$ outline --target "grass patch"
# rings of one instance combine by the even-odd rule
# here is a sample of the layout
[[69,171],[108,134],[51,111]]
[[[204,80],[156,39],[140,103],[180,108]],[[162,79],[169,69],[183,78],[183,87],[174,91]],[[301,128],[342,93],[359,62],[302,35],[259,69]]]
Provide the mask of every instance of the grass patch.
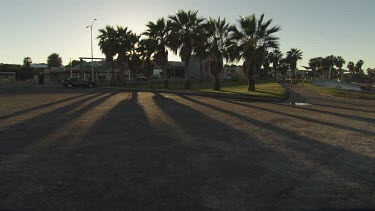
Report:
[[218,93],[225,94],[233,94],[249,96],[258,97],[265,97],[281,99],[285,99],[288,97],[287,90],[283,87],[277,82],[269,81],[260,81],[256,83],[256,90],[254,91],[248,91],[248,88],[247,81],[239,81],[235,82],[229,81],[225,81],[227,82],[222,83],[221,89],[220,91],[216,91],[212,89],[212,85],[211,83],[209,88],[202,87],[198,89],[196,89],[196,91],[203,92]]
[[320,93],[321,93],[334,96],[346,98],[362,99],[369,100],[375,100],[375,94],[367,93],[356,92],[343,90],[336,89],[319,86],[309,83],[305,83],[305,86]]
[[[247,81],[242,80],[240,81],[223,81],[221,84],[221,90],[219,91],[213,90],[213,83],[210,81],[205,81],[193,80],[191,86],[191,91],[201,92],[206,93],[212,93],[234,95],[238,95],[256,97],[264,97],[282,99],[286,99],[288,96],[287,90],[276,81],[258,81],[256,84],[256,91],[251,92],[247,90]],[[165,89],[163,83],[154,83],[146,82],[135,84],[128,84],[125,86],[126,88],[149,89],[156,90],[175,91],[184,90],[184,84],[183,80],[179,81],[169,81],[169,89]]]

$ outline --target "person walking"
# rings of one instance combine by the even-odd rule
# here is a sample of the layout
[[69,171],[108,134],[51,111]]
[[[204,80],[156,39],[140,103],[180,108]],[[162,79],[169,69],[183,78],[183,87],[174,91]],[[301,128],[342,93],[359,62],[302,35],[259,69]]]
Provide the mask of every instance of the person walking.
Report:
[[42,86],[44,85],[44,76],[41,72],[39,75],[39,85]]

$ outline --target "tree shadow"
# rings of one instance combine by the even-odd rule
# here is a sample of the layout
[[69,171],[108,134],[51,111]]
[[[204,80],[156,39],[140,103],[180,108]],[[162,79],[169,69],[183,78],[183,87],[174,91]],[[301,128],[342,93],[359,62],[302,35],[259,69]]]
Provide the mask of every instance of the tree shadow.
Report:
[[9,114],[1,116],[0,115],[0,120],[2,120],[10,118],[21,115],[26,113],[35,111],[41,109],[58,104],[71,100],[85,96],[89,95],[89,93],[85,93],[72,97],[64,98],[64,99],[48,103],[36,106],[19,111]]
[[[340,105],[346,104],[355,106],[364,107],[371,107],[371,108],[375,107],[374,105],[366,104],[369,102],[373,103],[371,102],[374,100],[362,100],[363,102],[363,103],[348,102],[351,101],[362,101],[360,100],[362,99],[355,99],[345,98],[338,100],[331,99],[333,98],[335,98],[330,96],[327,97],[323,96],[321,97],[309,97],[309,99],[314,100],[322,101],[327,102],[336,103]],[[329,98],[330,98],[330,99],[326,99]]]
[[[297,133],[272,124],[260,121],[238,113],[230,111],[199,101],[187,96],[180,96],[195,103],[221,112],[269,130],[278,134],[283,137],[283,143],[288,147],[304,154],[305,157],[310,160],[323,166],[327,166],[336,173],[346,178],[349,178],[353,181],[366,186],[373,184],[375,182],[373,176],[372,178],[366,173],[374,174],[374,172],[370,173],[367,169],[360,169],[375,165],[375,161],[373,158],[358,154],[337,146],[326,144],[312,138],[300,135]],[[218,100],[260,110],[268,111],[277,114],[286,115],[295,118],[309,121],[311,120],[301,117],[254,106],[246,105],[236,102],[219,99]],[[330,160],[338,156],[346,157],[351,159],[344,160],[338,163],[332,164],[331,165]],[[334,126],[343,129],[347,129],[346,127],[333,124],[328,124],[321,122],[317,122],[330,126]],[[374,132],[358,130],[358,129],[354,131],[373,135]],[[362,172],[367,174],[363,174],[358,175],[358,172]]]
[[358,133],[360,133],[371,136],[375,136],[375,132],[362,129],[354,128],[347,126],[334,123],[326,122],[320,120],[314,119],[308,117],[300,116],[289,113],[273,110],[256,106],[242,103],[237,101],[232,101],[228,100],[220,99],[221,101],[239,105],[244,106],[250,108],[261,110],[273,113],[298,119],[309,122],[328,126],[333,127],[344,130],[351,131]]
[[[331,115],[348,119],[353,120],[359,121],[367,123],[375,123],[375,119],[373,118],[368,118],[360,116],[358,116],[347,114],[340,113],[323,110],[313,109],[315,108],[309,107],[299,107],[295,106],[294,108],[296,109],[309,111],[322,113],[324,114]],[[290,107],[290,105],[280,104],[278,104],[278,105],[291,108]],[[312,105],[315,106],[316,104]]]
[[330,108],[341,109],[356,111],[371,113],[375,113],[375,111],[365,110],[357,108],[350,107],[352,108],[337,105],[333,105],[325,104],[314,102],[313,104],[317,106],[328,107]]
[[[58,130],[62,130],[64,126],[73,120],[80,117],[84,112],[89,110],[110,97],[116,94],[116,92],[110,94],[106,92],[102,92],[87,97],[87,96],[62,107],[53,110],[49,112],[44,113],[35,117],[22,122],[17,123],[1,131],[0,139],[2,140],[2,146],[0,150],[3,153],[8,154],[12,154],[16,152],[22,152],[28,146],[33,144],[46,137],[53,132]],[[96,99],[94,101],[76,110],[74,110],[84,103],[92,99]],[[105,94],[109,94],[106,97]]]
[[[34,157],[27,160],[25,166],[20,167],[15,173],[5,175],[6,180],[0,180],[0,188],[5,186],[4,195],[0,194],[0,204],[4,202],[25,205],[33,205],[35,209],[43,210],[53,207],[61,207],[67,210],[77,208],[84,210],[222,210],[271,210],[285,208],[277,204],[297,186],[307,180],[312,173],[321,170],[310,168],[279,151],[271,148],[256,138],[209,116],[187,105],[157,93],[151,94],[132,92],[129,99],[123,99],[98,120],[74,147],[66,149],[44,148]],[[293,140],[285,140],[288,146],[303,153],[314,162],[333,168],[335,172],[344,173],[332,166],[327,160],[338,153],[361,159],[367,159],[334,147],[322,144],[284,129],[210,105],[209,110],[216,110],[247,122],[277,132],[281,137],[285,135]],[[156,114],[160,119],[169,118],[173,119],[173,125],[151,124],[145,109],[149,112],[161,112]],[[319,200],[315,198],[307,203],[290,204],[289,208],[299,209],[305,208],[306,204],[313,205]],[[58,118],[58,122],[67,123],[72,119],[80,117],[78,111],[63,119]],[[150,96],[155,105],[141,104],[140,99]],[[22,197],[15,197],[15,190],[28,190]],[[315,193],[319,199],[319,190],[325,190],[321,184],[317,183]],[[364,178],[360,176],[353,181],[364,183]],[[54,130],[61,125],[56,123],[48,129]],[[181,128],[180,132],[172,131],[175,125]],[[344,184],[338,184],[333,179],[328,182],[347,187]],[[63,143],[66,138],[61,138],[56,142]],[[185,137],[191,140],[188,143],[184,142]],[[43,131],[45,127],[36,128]],[[370,161],[365,160],[365,166]],[[202,106],[207,107],[205,102]]]

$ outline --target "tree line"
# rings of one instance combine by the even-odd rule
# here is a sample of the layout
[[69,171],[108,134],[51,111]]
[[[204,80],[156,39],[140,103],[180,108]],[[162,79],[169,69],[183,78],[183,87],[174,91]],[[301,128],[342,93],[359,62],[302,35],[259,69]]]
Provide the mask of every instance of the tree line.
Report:
[[[125,67],[128,66],[132,72],[136,72],[144,60],[144,66],[149,66],[152,60],[162,69],[164,81],[164,86],[168,88],[167,70],[169,50],[179,55],[185,67],[185,71],[184,88],[191,89],[190,72],[189,66],[191,58],[195,58],[201,65],[204,61],[208,63],[208,68],[213,77],[214,90],[220,90],[220,83],[219,76],[224,67],[224,59],[228,62],[235,62],[243,61],[244,71],[246,72],[248,80],[248,89],[252,91],[255,90],[255,76],[259,69],[261,67],[269,49],[278,49],[279,45],[278,38],[275,34],[281,30],[280,27],[273,25],[273,19],[266,20],[263,14],[259,18],[254,15],[240,17],[238,21],[238,26],[228,23],[225,18],[203,18],[198,16],[198,11],[190,11],[179,10],[174,15],[170,15],[167,19],[161,18],[154,22],[150,21],[146,25],[147,28],[145,32],[138,35],[128,28],[119,26],[115,27],[109,26],[99,30],[99,46],[114,74],[114,63],[116,62],[120,69],[120,82],[123,81]],[[112,77],[112,83],[116,83],[116,79]]]
[[[263,13],[258,17],[254,14],[240,17],[235,25],[227,22],[225,18],[203,18],[198,16],[198,11],[188,11],[180,10],[166,18],[160,18],[154,22],[150,21],[146,24],[146,30],[140,34],[135,33],[127,27],[108,25],[99,30],[99,46],[106,59],[107,64],[112,70],[112,83],[125,82],[125,71],[128,67],[134,75],[143,68],[150,74],[153,70],[153,63],[161,68],[165,88],[169,87],[167,75],[168,61],[168,55],[171,51],[179,56],[185,67],[184,88],[191,89],[190,72],[189,65],[193,57],[200,65],[201,69],[204,62],[213,78],[213,86],[215,90],[220,90],[220,75],[224,69],[224,63],[242,62],[248,81],[248,91],[255,91],[255,79],[268,79],[268,73],[272,72],[275,78],[279,72],[285,78],[287,71],[291,70],[292,78],[296,78],[297,62],[302,59],[303,54],[300,49],[293,48],[284,54],[279,50],[279,38],[276,34],[282,29],[273,23],[273,19],[266,19]],[[346,61],[341,57],[329,56],[324,58],[320,57],[310,59],[309,64],[315,77],[330,79],[339,74]],[[62,61],[59,54],[53,53],[48,58],[48,67],[62,66]],[[349,62],[347,67],[353,74],[362,72],[363,61],[359,60],[356,64]],[[27,57],[24,60],[24,65],[31,65],[31,58]],[[117,79],[114,73],[115,67],[119,69],[120,74]]]

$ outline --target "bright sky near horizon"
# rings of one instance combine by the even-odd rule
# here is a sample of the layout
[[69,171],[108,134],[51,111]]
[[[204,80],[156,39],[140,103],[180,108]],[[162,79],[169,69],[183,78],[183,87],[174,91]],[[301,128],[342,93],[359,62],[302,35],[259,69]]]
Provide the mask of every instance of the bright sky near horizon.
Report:
[[[282,27],[282,31],[277,34],[280,38],[281,49],[284,53],[291,48],[300,48],[303,52],[303,59],[298,65],[306,65],[311,57],[334,55],[343,57],[347,61],[357,61],[362,58],[365,63],[364,68],[375,68],[375,0],[230,0],[139,0],[135,1],[121,0],[0,0],[0,63],[10,63],[21,64],[24,57],[30,56],[34,63],[43,63],[52,52],[60,53],[65,65],[69,63],[69,58],[76,59],[82,56],[90,57],[90,30],[86,28],[95,18],[99,19],[94,25],[94,39],[98,34],[98,29],[108,25],[116,25],[127,26],[138,34],[145,30],[145,23],[173,14],[177,9],[192,10],[199,10],[199,15],[203,17],[216,17],[221,16],[235,24],[240,15],[259,14],[265,13],[267,19],[274,18],[274,23]],[[94,40],[94,57],[102,57],[101,53],[96,40]],[[176,55],[171,55],[169,60],[180,60]]]

